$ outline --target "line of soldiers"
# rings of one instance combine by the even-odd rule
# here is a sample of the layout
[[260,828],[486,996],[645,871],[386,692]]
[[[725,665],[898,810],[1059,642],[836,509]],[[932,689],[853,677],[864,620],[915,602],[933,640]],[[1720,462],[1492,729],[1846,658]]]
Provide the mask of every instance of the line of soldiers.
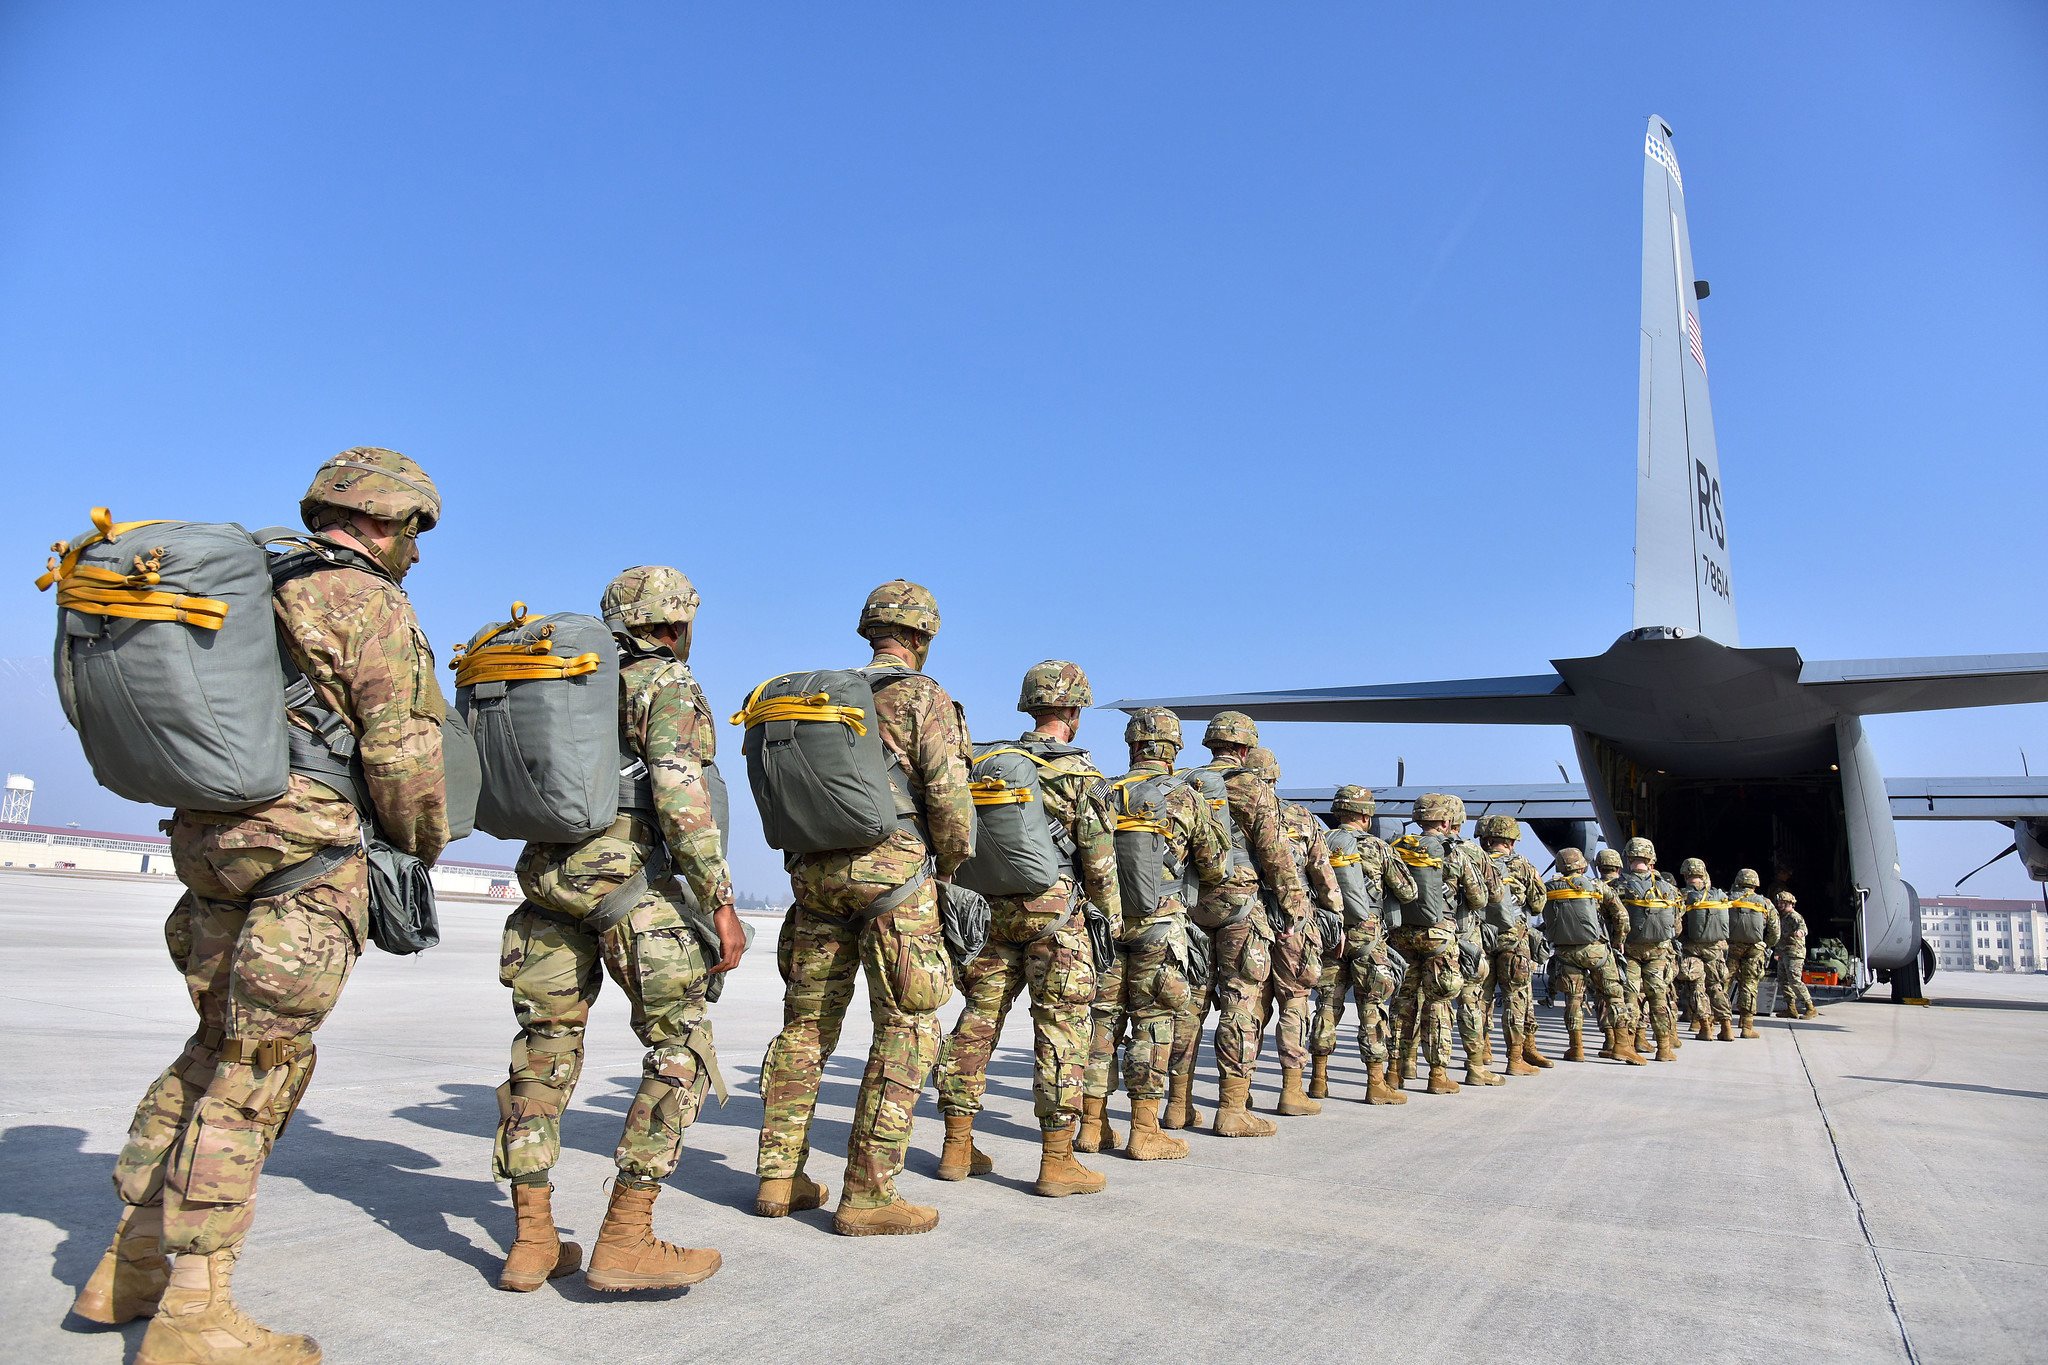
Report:
[[[1467,841],[1457,798],[1430,794],[1415,803],[1416,832],[1389,843],[1372,834],[1373,793],[1340,787],[1329,825],[1277,796],[1278,766],[1246,715],[1223,712],[1204,731],[1209,763],[1176,771],[1183,736],[1170,711],[1140,710],[1125,725],[1129,770],[1107,779],[1073,743],[1093,694],[1082,669],[1054,659],[1029,670],[1020,693],[1046,811],[1073,847],[1069,868],[1041,894],[992,898],[987,946],[961,966],[948,953],[941,905],[975,842],[969,733],[962,710],[925,668],[941,618],[928,590],[897,579],[870,593],[857,620],[874,672],[900,675],[875,690],[875,724],[914,809],[874,848],[789,856],[793,903],[776,942],[784,1024],[763,1059],[756,1215],[822,1208],[829,1190],[806,1172],[817,1093],[859,976],[866,980],[874,1037],[857,1097],[834,1231],[853,1236],[924,1233],[939,1217],[896,1191],[921,1091],[934,1073],[945,1133],[938,1177],[959,1181],[993,1169],[973,1140],[993,1045],[1010,1005],[1028,995],[1042,1152],[1034,1192],[1051,1197],[1099,1192],[1107,1181],[1074,1155],[1118,1150],[1137,1161],[1184,1158],[1180,1129],[1244,1139],[1277,1131],[1248,1101],[1269,1026],[1280,1063],[1279,1117],[1319,1113],[1343,1010],[1354,1007],[1370,1105],[1400,1105],[1420,1053],[1431,1095],[1458,1091],[1449,1073],[1452,1024],[1463,1037],[1466,1084],[1495,1085],[1490,1017],[1502,1014],[1507,1077],[1552,1066],[1536,1047],[1531,975],[1546,936],[1568,992],[1569,1061],[1582,1060],[1580,1004],[1589,977],[1605,1002],[1608,1058],[1641,1064],[1646,1012],[1663,1060],[1676,1049],[1673,981],[1693,981],[1698,1036],[1728,1035],[1730,959],[1746,1037],[1763,953],[1781,923],[1744,873],[1731,900],[1689,859],[1683,893],[1658,876],[1647,840],[1629,842],[1627,870],[1603,881],[1569,848],[1548,882],[1517,851],[1518,823],[1487,816]],[[429,649],[401,585],[442,505],[425,470],[399,453],[365,446],[323,464],[300,510],[337,567],[281,588],[274,604],[284,648],[357,739],[366,809],[300,772],[276,801],[231,815],[179,810],[168,827],[183,894],[165,932],[200,1019],[194,1035],[141,1101],[113,1175],[124,1213],[73,1312],[104,1325],[152,1316],[138,1359],[154,1362],[318,1361],[317,1343],[255,1324],[230,1293],[262,1167],[311,1078],[313,1041],[364,947],[369,907],[361,821],[428,864],[449,841],[439,690]],[[510,1183],[516,1228],[498,1284],[522,1292],[578,1270],[599,1291],[676,1289],[715,1274],[720,1254],[656,1237],[652,1207],[708,1092],[727,1098],[707,1010],[746,949],[717,825],[713,712],[687,664],[699,594],[678,569],[640,565],[612,579],[600,606],[621,647],[621,760],[645,765],[653,801],[579,843],[526,845],[516,867],[524,898],[504,926],[500,971],[518,1026],[493,1145],[493,1175]],[[550,1201],[562,1119],[580,1076],[588,1014],[607,975],[626,996],[646,1056],[615,1155],[618,1172],[589,1261],[556,1229]],[[1220,1104],[1205,1121],[1191,1093],[1202,1031],[1212,1009]],[[1118,834],[1156,834],[1159,868],[1119,868]],[[1107,1108],[1119,1076],[1131,1099],[1128,1135],[1112,1128]],[[1805,929],[1791,913],[1780,958],[1795,962]],[[1157,871],[1157,895],[1127,895],[1123,878]],[[958,990],[965,1000],[950,1035],[938,1014]]]

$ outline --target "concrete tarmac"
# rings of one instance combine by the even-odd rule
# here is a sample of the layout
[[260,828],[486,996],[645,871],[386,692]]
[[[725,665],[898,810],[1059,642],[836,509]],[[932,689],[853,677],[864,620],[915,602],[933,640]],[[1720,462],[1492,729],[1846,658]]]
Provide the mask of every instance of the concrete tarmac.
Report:
[[[1853,1002],[1801,1025],[1760,1021],[1761,1041],[1688,1044],[1670,1065],[1572,1064],[1501,1087],[1369,1108],[1355,1051],[1340,1057],[1322,1117],[1285,1119],[1273,1140],[1194,1138],[1189,1160],[1153,1163],[1090,1157],[1110,1186],[1096,1197],[1036,1199],[1028,1024],[1020,1008],[1003,1034],[978,1135],[996,1173],[956,1185],[932,1180],[941,1132],[928,1095],[901,1190],[943,1212],[926,1237],[842,1239],[829,1232],[829,1209],[774,1221],[751,1217],[760,1058],[780,1019],[772,920],[712,1013],[732,1102],[708,1105],[655,1212],[658,1232],[723,1251],[724,1270],[693,1290],[660,1296],[595,1295],[573,1278],[522,1296],[493,1288],[512,1222],[506,1190],[489,1180],[490,1140],[513,1021],[494,963],[504,905],[449,903],[442,946],[411,960],[369,952],[319,1039],[319,1073],[267,1169],[237,1296],[260,1322],[316,1335],[331,1361],[1082,1360],[1380,1357],[1403,1360],[2028,1361],[2048,1352],[2048,977],[1936,977],[1931,1009]],[[190,1032],[192,1015],[158,932],[173,886],[0,871],[0,1360],[110,1362],[131,1357],[144,1325],[94,1330],[65,1315],[117,1217],[107,1174],[137,1098]],[[556,1214],[588,1246],[640,1057],[616,990],[595,1008],[583,1081],[566,1123]],[[860,997],[822,1091],[812,1170],[836,1191],[869,1028]],[[1269,1107],[1278,1086],[1269,1055],[1254,1102]],[[1544,1048],[1562,1053],[1562,1023],[1546,1010]],[[1205,1054],[1197,1096],[1211,1106],[1215,1077]]]

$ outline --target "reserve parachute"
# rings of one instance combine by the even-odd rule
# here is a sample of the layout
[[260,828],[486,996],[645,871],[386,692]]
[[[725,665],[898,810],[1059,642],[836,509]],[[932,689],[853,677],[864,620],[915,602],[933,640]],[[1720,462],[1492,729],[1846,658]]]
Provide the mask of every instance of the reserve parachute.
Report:
[[1085,750],[1048,741],[1030,740],[975,744],[969,783],[976,819],[973,855],[956,870],[957,882],[986,896],[1037,896],[1054,886],[1069,868],[1076,846],[1070,831],[1046,809],[1038,770],[1056,758],[1085,754]]

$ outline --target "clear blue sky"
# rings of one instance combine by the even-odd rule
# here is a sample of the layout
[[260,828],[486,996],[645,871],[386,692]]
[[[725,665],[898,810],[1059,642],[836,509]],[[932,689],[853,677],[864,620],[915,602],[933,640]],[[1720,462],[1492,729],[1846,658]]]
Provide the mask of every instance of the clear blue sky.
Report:
[[[85,5],[15,0],[0,10],[0,408],[13,565],[0,604],[11,655],[0,762],[42,781],[39,819],[142,829],[154,817],[91,788],[42,681],[52,607],[27,586],[50,539],[78,532],[95,502],[130,516],[285,521],[319,459],[357,442],[404,448],[435,473],[448,507],[409,586],[441,654],[514,599],[587,611],[611,572],[642,560],[681,565],[705,594],[695,663],[721,713],[765,674],[861,657],[850,625],[866,588],[898,573],[930,584],[947,619],[931,664],[985,738],[1016,731],[1015,680],[1043,656],[1082,661],[1102,696],[1517,673],[1604,647],[1629,624],[1642,119],[1659,112],[1676,128],[1699,272],[1745,644],[1794,644],[1812,658],[2040,649],[2048,355],[2048,7],[2027,3],[1688,6],[987,5]],[[1571,753],[1563,731],[1273,726],[1289,782],[1389,781],[1397,754],[1419,780],[1543,780]],[[2017,772],[2020,747],[2048,766],[2048,707],[1876,721],[1888,773]],[[2005,838],[1989,825],[1905,832],[1908,877],[1937,892]],[[742,888],[776,894],[780,872],[743,807],[734,856]],[[1093,715],[1082,735],[1117,760],[1117,718]],[[2032,893],[2012,870],[1970,889]]]

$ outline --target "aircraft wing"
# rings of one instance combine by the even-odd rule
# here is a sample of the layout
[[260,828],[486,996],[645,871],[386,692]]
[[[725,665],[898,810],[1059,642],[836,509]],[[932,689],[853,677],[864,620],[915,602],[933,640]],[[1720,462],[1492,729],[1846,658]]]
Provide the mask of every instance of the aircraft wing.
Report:
[[1239,710],[1257,720],[1478,724],[1570,724],[1574,697],[1565,681],[1555,673],[1513,677],[1180,697],[1118,700],[1107,708],[1129,711],[1141,707],[1165,707],[1185,719],[1207,719],[1224,710]]
[[[1466,804],[1468,819],[1493,814],[1513,816],[1523,820],[1595,820],[1597,816],[1592,802],[1583,785],[1558,783],[1463,786],[1447,785],[1373,788],[1377,817],[1410,818],[1415,800],[1429,791],[1455,795]],[[1326,810],[1335,792],[1330,788],[1283,790],[1282,796],[1319,812]]]
[[2040,777],[1955,777],[1890,779],[1885,783],[1894,819],[1950,820],[2048,820],[2048,776]]
[[2048,654],[2004,654],[1921,658],[1901,658],[1804,662],[1799,676],[1802,688],[1811,689],[1847,713],[1863,715],[2030,703],[2048,702]]

